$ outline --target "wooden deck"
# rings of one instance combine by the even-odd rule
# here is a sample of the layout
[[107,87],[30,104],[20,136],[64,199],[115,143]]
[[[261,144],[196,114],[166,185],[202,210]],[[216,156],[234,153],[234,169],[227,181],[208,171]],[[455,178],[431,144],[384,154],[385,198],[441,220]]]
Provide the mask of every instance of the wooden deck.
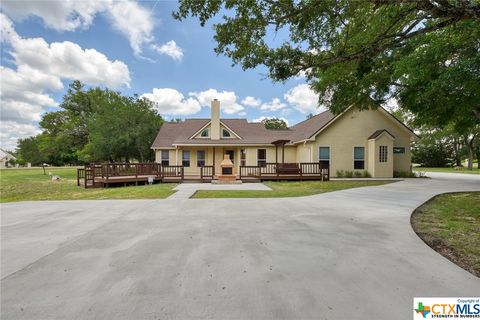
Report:
[[[177,183],[200,182],[210,182],[219,178],[215,174],[213,166],[205,166],[200,168],[200,175],[184,175],[184,166],[163,166],[157,163],[104,163],[102,164],[96,164],[86,165],[82,168],[77,169],[77,185],[87,188],[92,187],[103,187],[118,186],[139,185],[153,183]],[[329,181],[329,172],[328,168],[322,168],[320,163],[267,163],[260,166],[240,166],[236,179],[245,182],[276,181],[283,180],[316,180]]]

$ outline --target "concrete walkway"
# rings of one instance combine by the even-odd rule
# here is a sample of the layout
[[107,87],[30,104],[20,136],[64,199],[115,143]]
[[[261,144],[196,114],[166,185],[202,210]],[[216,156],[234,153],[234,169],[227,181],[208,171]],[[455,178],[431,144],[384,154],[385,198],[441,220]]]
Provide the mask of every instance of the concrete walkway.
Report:
[[200,183],[182,183],[173,189],[177,191],[169,197],[167,198],[171,200],[185,199],[189,199],[196,191],[201,190],[272,190],[262,183],[254,183],[232,184],[222,184]]
[[431,249],[419,239],[410,227],[410,215],[415,208],[436,194],[451,191],[480,190],[480,176],[431,173],[432,179],[411,179],[382,186],[359,188],[300,198],[258,199],[211,199],[108,201],[71,201],[10,203],[1,205],[1,311],[2,319],[367,319],[412,319],[413,296],[479,296],[480,279],[458,267]]

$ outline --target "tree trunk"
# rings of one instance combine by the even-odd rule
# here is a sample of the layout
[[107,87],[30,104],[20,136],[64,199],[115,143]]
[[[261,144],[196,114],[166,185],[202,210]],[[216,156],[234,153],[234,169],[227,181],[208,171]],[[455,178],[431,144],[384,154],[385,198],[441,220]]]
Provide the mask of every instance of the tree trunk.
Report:
[[470,140],[469,138],[466,134],[464,137],[465,144],[467,148],[468,162],[468,170],[473,170],[473,150],[473,144],[475,137],[474,135]]
[[474,113],[477,118],[480,119],[480,107],[478,108],[473,110]]
[[459,139],[455,138],[454,139],[453,146],[455,158],[455,166],[459,167],[462,166],[460,152],[459,152],[461,148]]
[[477,169],[480,169],[480,147],[477,146],[476,156],[477,160]]

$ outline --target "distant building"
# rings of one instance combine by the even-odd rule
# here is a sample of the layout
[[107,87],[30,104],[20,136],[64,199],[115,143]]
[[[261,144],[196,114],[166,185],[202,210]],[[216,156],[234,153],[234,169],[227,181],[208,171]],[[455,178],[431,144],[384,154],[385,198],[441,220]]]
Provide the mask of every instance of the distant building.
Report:
[[0,168],[12,167],[10,166],[12,165],[8,162],[11,160],[16,160],[16,156],[15,158],[13,155],[6,151],[2,149],[0,149]]

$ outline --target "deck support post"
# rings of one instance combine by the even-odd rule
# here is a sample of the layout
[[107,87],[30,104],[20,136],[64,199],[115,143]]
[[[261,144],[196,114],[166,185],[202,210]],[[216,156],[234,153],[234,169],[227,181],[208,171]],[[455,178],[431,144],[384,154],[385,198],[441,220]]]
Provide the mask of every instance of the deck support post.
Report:
[[213,147],[213,158],[212,163],[213,167],[212,174],[212,179],[214,178],[215,174],[215,150],[216,152],[215,147]]

